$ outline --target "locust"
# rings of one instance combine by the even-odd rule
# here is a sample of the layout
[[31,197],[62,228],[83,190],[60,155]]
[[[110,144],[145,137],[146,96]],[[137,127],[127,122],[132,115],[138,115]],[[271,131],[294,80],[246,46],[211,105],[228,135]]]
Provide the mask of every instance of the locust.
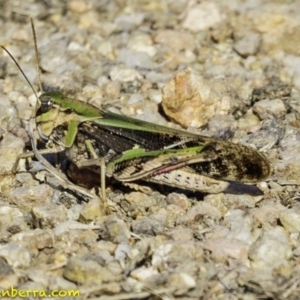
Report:
[[[64,149],[69,161],[75,165],[78,171],[84,169],[101,174],[101,191],[105,188],[104,177],[111,177],[120,182],[125,183],[141,180],[178,187],[184,189],[209,193],[217,193],[225,191],[231,181],[253,184],[263,180],[269,176],[271,168],[267,159],[262,153],[251,147],[219,139],[159,125],[114,113],[108,110],[96,107],[84,101],[68,97],[57,91],[43,92],[38,98],[39,106],[34,117],[34,121],[40,139],[47,142],[51,141]],[[31,131],[32,146],[36,157],[45,164],[42,156],[36,147],[36,140]],[[66,183],[68,188],[76,189],[76,185],[70,183],[63,174],[59,175],[55,171],[55,176],[60,177]],[[31,21],[35,44],[37,61],[38,65],[38,54],[33,22]],[[24,74],[21,69],[21,71],[28,83],[32,86]],[[47,165],[48,170],[54,171]],[[81,188],[76,190],[82,192]]]
[[[83,101],[66,97],[58,92],[47,92],[40,96],[41,103],[48,107],[48,111],[36,116],[36,122],[45,136],[53,134],[54,127],[64,133],[57,138],[53,138],[60,141],[67,150],[68,156],[79,168],[88,168],[97,172],[97,166],[99,167],[100,158],[104,158],[106,167],[106,176],[112,177],[121,182],[129,182],[139,180],[143,180],[175,186],[185,189],[195,190],[212,193],[217,193],[226,189],[229,181],[237,181],[247,183],[255,183],[266,178],[270,172],[270,164],[263,154],[248,146],[236,144],[216,138],[208,137],[143,121],[114,113],[108,110],[101,109]],[[48,130],[42,129],[45,124]],[[54,122],[50,127],[49,122]]]

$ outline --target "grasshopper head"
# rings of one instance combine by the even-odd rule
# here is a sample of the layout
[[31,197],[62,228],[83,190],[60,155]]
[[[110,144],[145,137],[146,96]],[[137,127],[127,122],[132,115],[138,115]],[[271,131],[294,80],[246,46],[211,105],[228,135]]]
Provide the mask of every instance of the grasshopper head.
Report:
[[46,92],[42,94],[39,98],[40,104],[40,108],[39,108],[42,113],[49,111],[53,106],[54,104],[58,104],[59,105],[63,96],[61,93],[54,91],[50,91],[52,92]]

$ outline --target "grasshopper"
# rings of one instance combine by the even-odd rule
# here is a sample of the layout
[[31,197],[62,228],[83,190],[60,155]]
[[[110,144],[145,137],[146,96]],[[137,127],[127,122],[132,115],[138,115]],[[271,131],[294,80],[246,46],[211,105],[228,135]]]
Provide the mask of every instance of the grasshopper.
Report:
[[[207,193],[216,193],[225,191],[231,181],[236,181],[246,183],[257,183],[270,175],[270,165],[266,157],[261,153],[253,148],[212,137],[208,137],[147,122],[121,115],[99,108],[80,100],[67,97],[56,91],[42,93],[38,98],[40,105],[36,112],[35,121],[40,138],[47,141],[51,140],[65,149],[68,157],[77,167],[87,169],[99,173],[99,168],[101,164],[101,187],[103,193],[104,187],[104,176],[112,177],[121,182],[130,182],[138,180],[149,181]],[[43,158],[36,147],[36,141],[31,131],[32,146],[37,159],[42,162]],[[38,60],[37,46],[33,23],[31,20],[36,50],[37,64]],[[69,188],[73,186],[63,175],[59,175]]]
[[[48,92],[40,96],[41,103],[46,103],[53,117],[54,126],[48,127],[50,121],[47,112],[37,116],[36,121],[45,135],[53,134],[53,128],[61,128],[61,132],[67,132],[63,138],[63,145],[68,149],[68,156],[78,167],[96,170],[99,165],[99,157],[104,158],[106,163],[106,176],[114,178],[122,182],[130,182],[140,179],[205,192],[215,193],[225,190],[229,181],[236,181],[248,183],[254,183],[262,180],[270,174],[270,164],[263,154],[249,147],[214,138],[204,136],[162,126],[113,113],[107,110],[100,109],[79,100],[66,97],[58,92]],[[87,158],[87,148],[94,158],[83,161],[82,157]],[[43,124],[47,125],[47,130],[43,131]],[[53,109],[57,110],[57,115],[53,113]],[[90,146],[85,146],[88,139]],[[57,138],[62,142],[62,137]]]

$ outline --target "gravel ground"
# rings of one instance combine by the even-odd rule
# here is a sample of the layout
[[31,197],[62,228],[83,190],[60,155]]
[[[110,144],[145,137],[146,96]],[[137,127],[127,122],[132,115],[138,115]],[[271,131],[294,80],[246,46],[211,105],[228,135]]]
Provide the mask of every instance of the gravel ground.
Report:
[[43,84],[47,87],[55,87],[65,94],[120,113],[166,126],[183,127],[193,132],[230,139],[234,142],[251,145],[266,154],[272,166],[271,177],[255,186],[235,184],[226,193],[202,194],[156,185],[136,190],[108,182],[107,192],[110,203],[114,204],[114,213],[104,216],[95,201],[85,202],[61,189],[58,182],[34,160],[28,165],[23,159],[16,174],[10,173],[18,155],[30,149],[25,125],[34,113],[36,97],[7,54],[0,55],[0,188],[0,290],[17,288],[21,291],[80,290],[80,298],[101,299],[299,299],[300,275],[300,209],[298,192],[300,169],[300,135],[299,127],[300,97],[300,2],[295,0],[286,1],[240,0],[224,1],[170,0],[152,1],[88,0],[58,1],[0,1],[0,44],[8,48],[19,62],[30,82],[37,86],[36,62],[29,17],[33,18],[36,30]]

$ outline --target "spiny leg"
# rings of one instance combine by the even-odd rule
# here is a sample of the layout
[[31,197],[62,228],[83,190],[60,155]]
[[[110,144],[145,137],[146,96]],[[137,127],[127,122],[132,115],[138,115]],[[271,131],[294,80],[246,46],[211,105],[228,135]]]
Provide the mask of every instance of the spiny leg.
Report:
[[93,159],[97,159],[100,160],[100,180],[101,196],[103,204],[104,211],[107,213],[110,213],[110,210],[107,202],[106,191],[106,183],[105,179],[106,175],[106,166],[105,159],[104,157],[100,158],[99,159],[92,145],[91,140],[86,140],[85,142],[88,153],[89,152]]

